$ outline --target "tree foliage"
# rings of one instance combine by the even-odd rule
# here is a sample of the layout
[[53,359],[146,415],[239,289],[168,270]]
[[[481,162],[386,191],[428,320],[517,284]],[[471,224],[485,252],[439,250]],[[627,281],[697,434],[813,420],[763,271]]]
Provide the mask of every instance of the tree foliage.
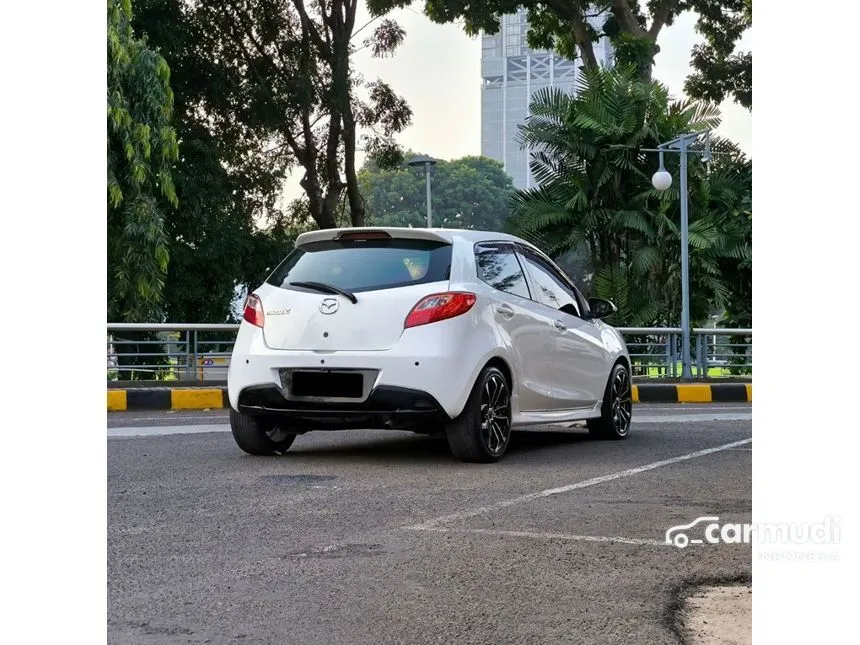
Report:
[[[650,78],[654,57],[659,51],[657,40],[664,27],[671,26],[678,15],[691,10],[698,14],[697,30],[704,36],[704,43],[694,47],[691,63],[694,71],[688,80],[686,90],[691,97],[717,101],[730,97],[749,109],[752,103],[751,82],[752,56],[748,53],[733,54],[733,50],[742,33],[752,24],[751,0],[579,0],[490,0],[486,2],[471,2],[467,0],[425,0],[424,11],[430,19],[441,24],[461,21],[468,35],[476,35],[482,31],[492,34],[499,32],[501,15],[514,13],[521,8],[527,11],[530,28],[527,37],[529,46],[538,49],[554,49],[569,59],[581,58],[585,66],[596,67],[598,62],[592,45],[605,35],[614,47],[617,65],[636,67],[643,78]],[[395,7],[410,6],[414,0],[368,0],[371,13],[380,15]]]
[[170,124],[174,98],[170,86],[170,70],[164,59],[150,47],[144,39],[134,37],[131,24],[132,12],[130,0],[107,0],[107,126],[108,134],[107,157],[108,203],[108,316],[111,321],[138,322],[152,320],[160,305],[169,256],[164,220],[166,206],[177,206],[177,198],[170,168],[178,155],[176,134]]
[[163,319],[187,322],[218,322],[230,319],[233,297],[239,285],[261,282],[259,262],[267,262],[265,251],[278,237],[284,215],[276,205],[290,164],[286,157],[266,154],[267,130],[244,116],[246,107],[239,87],[243,79],[211,55],[207,47],[207,26],[184,0],[138,0],[134,28],[171,63],[174,98],[174,121],[180,145],[180,157],[173,174],[180,206],[168,214],[166,226],[171,257],[164,289]]
[[[510,200],[514,191],[512,181],[497,161],[484,157],[470,156],[451,161],[440,161],[432,167],[431,184],[432,226],[438,227],[501,231],[510,212]],[[368,223],[374,225],[420,227],[426,226],[426,187],[424,169],[402,168],[395,170],[381,170],[370,162],[359,174],[359,182],[367,200]]]
[[[657,154],[641,152],[684,133],[718,126],[718,112],[711,104],[671,101],[665,87],[656,82],[640,80],[633,69],[582,69],[575,97],[553,88],[539,91],[531,102],[529,119],[521,129],[522,141],[534,150],[530,166],[540,188],[516,192],[509,228],[555,255],[570,253],[586,258],[585,288],[593,295],[613,299],[619,309],[612,322],[621,326],[677,326],[680,309],[680,255],[678,154],[666,154],[666,167],[676,175],[671,189],[660,193],[651,187],[651,177],[658,167]],[[689,156],[691,320],[704,321],[713,311],[748,309],[749,275],[740,267],[751,266],[750,227],[751,163],[728,141],[711,138],[716,156],[708,169],[696,154]]]
[[[325,3],[284,0],[276,2],[190,0],[139,0],[135,26],[171,63],[181,157],[174,176],[180,207],[166,219],[171,256],[165,288],[164,317],[170,320],[210,322],[230,318],[236,290],[260,283],[267,269],[282,258],[298,231],[311,225],[326,226],[363,222],[363,206],[352,164],[359,145],[385,165],[400,161],[394,135],[410,121],[410,109],[386,84],[359,79],[349,67],[349,57],[360,47],[369,47],[376,56],[390,55],[405,35],[395,22],[381,19],[363,27],[354,27],[355,3]],[[287,174],[297,166],[304,174],[305,198],[284,208],[277,203]],[[356,209],[344,209],[344,203],[356,203]],[[343,212],[354,219],[343,222]]]
[[301,182],[313,220],[322,228],[335,226],[334,213],[345,191],[355,226],[364,223],[364,208],[357,182],[356,151],[360,145],[387,164],[399,162],[394,136],[411,122],[411,111],[405,101],[381,80],[365,81],[354,72],[349,58],[359,47],[368,47],[377,58],[391,54],[402,41],[405,34],[393,20],[382,20],[368,34],[355,24],[357,0],[228,0],[189,0],[183,9],[201,29],[202,47],[229,81],[237,109],[233,118],[260,133],[259,144],[268,148],[271,159],[296,165],[304,172]]
[[691,65],[694,70],[685,83],[685,92],[693,98],[716,102],[729,98],[749,109],[752,105],[752,54],[748,52],[734,53],[735,44],[744,32],[752,26],[752,11],[751,0],[699,0],[695,7],[699,15],[697,29],[705,38],[705,42],[694,46]]

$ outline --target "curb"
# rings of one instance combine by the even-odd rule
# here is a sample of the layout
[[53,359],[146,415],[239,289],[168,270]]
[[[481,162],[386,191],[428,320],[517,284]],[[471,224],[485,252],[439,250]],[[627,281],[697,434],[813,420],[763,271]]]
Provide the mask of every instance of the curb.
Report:
[[752,402],[752,383],[696,383],[692,384],[649,384],[633,385],[633,402],[691,403]]
[[[230,407],[226,387],[214,388],[141,388],[133,387],[128,389],[112,388],[107,389],[107,412],[144,410],[151,411],[220,409]],[[752,383],[696,383],[692,384],[633,384],[632,389],[633,402],[691,403],[752,402]]]
[[107,390],[107,411],[111,412],[122,411],[133,411],[196,410],[229,408],[229,401],[226,388],[132,388],[124,389],[112,388]]

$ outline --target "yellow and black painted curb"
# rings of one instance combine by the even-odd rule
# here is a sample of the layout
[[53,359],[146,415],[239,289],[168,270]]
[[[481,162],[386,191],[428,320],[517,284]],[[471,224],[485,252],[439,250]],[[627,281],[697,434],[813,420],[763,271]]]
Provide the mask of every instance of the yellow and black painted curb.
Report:
[[[107,393],[107,411],[175,410],[192,409],[198,410],[228,408],[229,404],[226,388],[163,388],[108,388]],[[657,384],[633,384],[633,402],[688,403],[752,402],[752,383],[713,383]]]
[[647,383],[633,385],[633,402],[690,403],[750,402],[752,402],[752,383],[685,383],[665,384]]
[[195,410],[229,408],[229,402],[226,388],[168,388],[129,388],[125,389],[111,388],[107,390],[107,411],[177,410],[190,409]]

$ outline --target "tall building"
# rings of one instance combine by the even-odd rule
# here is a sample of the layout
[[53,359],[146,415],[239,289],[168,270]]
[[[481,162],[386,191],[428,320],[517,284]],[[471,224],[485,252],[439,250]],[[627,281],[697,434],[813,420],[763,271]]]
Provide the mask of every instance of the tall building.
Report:
[[[526,44],[526,35],[529,27],[525,10],[520,9],[517,13],[503,16],[499,33],[492,35],[483,34],[481,68],[482,77],[481,100],[481,153],[502,163],[517,188],[526,189],[535,186],[529,167],[529,154],[518,141],[518,126],[526,121],[531,96],[541,88],[556,87],[573,93],[581,62],[568,60],[551,51],[529,49]],[[611,65],[613,60],[611,44],[603,37],[594,47],[596,57],[603,65]]]

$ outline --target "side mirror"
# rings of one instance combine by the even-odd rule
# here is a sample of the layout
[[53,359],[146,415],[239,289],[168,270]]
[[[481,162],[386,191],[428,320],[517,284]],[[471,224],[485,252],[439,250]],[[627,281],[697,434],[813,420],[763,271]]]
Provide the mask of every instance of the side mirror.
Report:
[[617,307],[609,300],[598,298],[589,298],[588,302],[590,310],[590,318],[595,319],[602,319],[609,316],[617,311]]

